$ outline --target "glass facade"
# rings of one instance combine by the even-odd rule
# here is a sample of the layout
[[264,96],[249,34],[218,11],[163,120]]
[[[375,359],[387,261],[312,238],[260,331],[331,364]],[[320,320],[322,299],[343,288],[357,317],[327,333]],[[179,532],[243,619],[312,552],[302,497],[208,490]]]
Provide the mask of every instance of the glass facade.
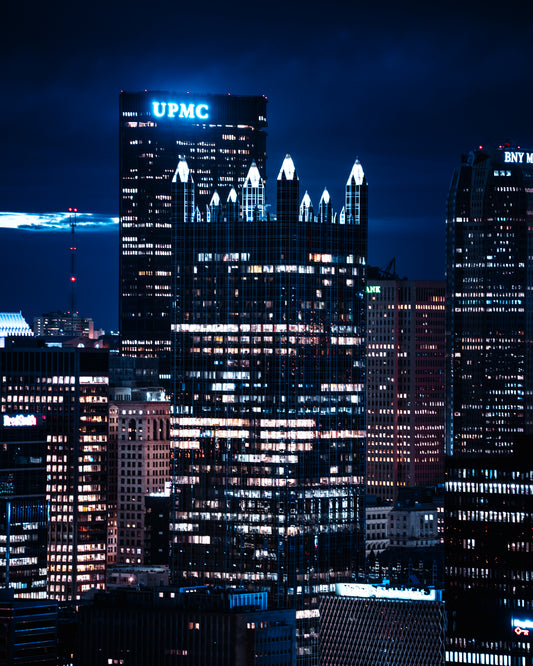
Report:
[[[171,197],[169,185],[180,154],[185,156],[196,181],[196,202],[203,214],[215,188],[225,200],[233,187],[241,186],[253,159],[263,173],[266,163],[266,98],[229,95],[198,95],[148,91],[139,93],[121,93],[119,130],[120,150],[120,218],[119,313],[122,353],[131,356],[153,357],[168,354],[170,350],[171,252]],[[163,379],[169,379],[167,370]]]
[[533,268],[533,153],[505,145],[493,150],[477,149],[465,157],[453,176],[448,201],[447,234],[447,403],[446,448],[448,453],[445,510],[446,581],[449,622],[446,663],[532,665],[533,657],[528,621],[533,627],[533,612],[531,574],[532,503],[531,406],[531,371]]
[[[330,590],[335,581],[349,579],[361,567],[364,554],[365,300],[367,237],[367,185],[361,165],[356,161],[346,185],[346,208],[338,215],[314,217],[307,206],[300,207],[298,178],[291,158],[286,156],[277,180],[277,219],[264,214],[240,216],[231,193],[226,206],[214,204],[207,218],[199,217],[195,204],[196,186],[186,160],[181,159],[172,183],[175,288],[173,323],[174,364],[173,371],[173,471],[172,566],[175,584],[235,584],[269,592],[274,604],[297,607],[299,663],[316,663],[319,625],[318,593]],[[244,190],[242,200],[252,198]]]

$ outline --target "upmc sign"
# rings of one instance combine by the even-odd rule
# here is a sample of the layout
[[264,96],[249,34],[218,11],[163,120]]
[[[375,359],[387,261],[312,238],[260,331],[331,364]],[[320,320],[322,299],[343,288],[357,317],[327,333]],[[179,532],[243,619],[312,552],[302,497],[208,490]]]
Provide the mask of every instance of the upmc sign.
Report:
[[524,163],[533,164],[533,152],[513,151],[505,151],[504,156],[504,163]]
[[205,120],[209,118],[209,106],[206,104],[183,103],[167,102],[153,102],[152,105],[154,115],[160,118],[165,117],[172,118],[195,119]]

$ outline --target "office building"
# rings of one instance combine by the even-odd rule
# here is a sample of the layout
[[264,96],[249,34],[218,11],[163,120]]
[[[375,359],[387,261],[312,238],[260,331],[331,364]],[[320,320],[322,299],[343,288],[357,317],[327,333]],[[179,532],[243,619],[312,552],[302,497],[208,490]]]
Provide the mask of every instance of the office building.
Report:
[[444,662],[444,653],[446,618],[441,589],[420,589],[364,584],[337,585],[336,593],[322,597],[320,605],[322,627],[321,638],[321,666],[373,666],[377,665],[402,666],[409,664],[420,666],[441,666]]
[[[196,183],[196,204],[203,215],[214,191],[225,200],[232,189],[242,186],[253,159],[263,175],[266,167],[266,97],[260,96],[212,95],[147,91],[138,93],[121,93],[119,130],[120,154],[120,211],[119,314],[122,353],[129,356],[164,356],[170,353],[170,325],[171,275],[169,265],[171,254],[171,234],[170,221],[171,199],[170,184],[180,155],[184,155]],[[161,378],[169,381],[168,364],[162,363]],[[255,194],[250,190],[252,200],[246,204],[252,208]]]
[[299,201],[299,180],[291,157],[285,157],[277,181],[277,218],[256,213],[243,219],[233,192],[225,204],[214,196],[207,220],[198,216],[195,204],[195,182],[185,159],[180,160],[173,181],[173,216],[176,307],[174,313],[174,510],[172,525],[174,583],[181,585],[196,583],[245,585],[257,590],[268,590],[274,605],[297,607],[299,663],[316,663],[318,632],[318,595],[340,579],[350,579],[364,565],[364,458],[365,282],[367,239],[367,183],[360,162],[354,164],[346,185],[345,207],[338,215],[323,206],[315,218],[309,198]]
[[80,317],[77,312],[72,313],[60,311],[46,313],[33,318],[33,330],[35,335],[43,337],[49,336],[68,337],[85,337],[92,339],[95,337],[94,324],[92,319],[88,317]]
[[367,290],[367,492],[385,501],[396,502],[402,489],[435,485],[444,481],[445,346],[445,283],[399,280],[368,280]]
[[[104,589],[106,558],[106,487],[108,356],[106,352],[74,348],[47,348],[42,341],[25,338],[8,338],[4,349],[0,350],[0,411],[2,415],[3,447],[11,468],[8,472],[12,507],[11,534],[10,584],[19,596],[36,596],[35,583],[27,586],[25,569],[37,567],[36,583],[46,577],[46,595],[42,589],[37,596],[46,596],[64,601],[74,601],[90,588]],[[43,463],[46,468],[45,502],[48,527],[46,544],[38,511],[43,503],[42,491]],[[16,503],[23,494],[34,491],[37,504],[26,510],[25,505],[16,513]],[[28,474],[17,474],[19,465],[27,466]],[[21,570],[20,579],[16,578],[19,565]],[[8,538],[6,533],[2,541],[7,544]],[[23,480],[27,487],[22,489]]]
[[449,626],[446,663],[532,664],[533,595],[531,557],[532,486],[533,470],[531,451],[533,280],[533,153],[506,145],[493,149],[478,148],[464,157],[452,176],[447,209],[447,404],[446,449],[448,455],[445,505],[446,589]]
[[295,610],[268,609],[266,593],[248,593],[243,590],[227,590],[203,588],[179,588],[155,587],[137,591],[123,588],[96,595],[93,603],[79,608],[80,626],[77,659],[78,666],[103,666],[126,663],[132,666],[165,666],[169,664],[189,664],[193,666],[293,666],[295,662]]
[[[134,391],[132,400],[110,402],[110,468],[116,476],[109,483],[108,563],[127,564],[145,564],[145,555],[147,498],[154,493],[169,494],[170,472],[170,405],[163,391],[147,390]],[[116,541],[109,538],[116,531]]]

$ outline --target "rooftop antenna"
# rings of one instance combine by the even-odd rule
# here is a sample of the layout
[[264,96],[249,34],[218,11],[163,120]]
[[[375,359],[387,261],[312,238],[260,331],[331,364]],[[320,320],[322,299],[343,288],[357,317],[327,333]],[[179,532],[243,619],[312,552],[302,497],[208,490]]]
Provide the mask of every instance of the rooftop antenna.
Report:
[[69,207],[71,232],[71,245],[70,249],[71,255],[71,269],[70,273],[71,291],[71,305],[70,309],[71,321],[71,333],[73,336],[75,328],[74,324],[75,310],[75,286],[77,279],[75,272],[75,255],[76,251],[75,238],[75,231],[77,220],[77,215],[78,209],[76,208]]

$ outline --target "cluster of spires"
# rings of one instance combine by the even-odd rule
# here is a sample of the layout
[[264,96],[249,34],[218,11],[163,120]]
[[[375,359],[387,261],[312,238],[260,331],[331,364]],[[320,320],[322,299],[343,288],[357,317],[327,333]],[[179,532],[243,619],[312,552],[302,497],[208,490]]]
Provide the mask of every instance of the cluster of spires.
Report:
[[[367,184],[361,163],[356,159],[346,183],[345,205],[339,213],[333,213],[330,195],[325,187],[319,203],[318,216],[315,216],[310,196],[306,191],[299,205],[298,216],[299,221],[314,221],[344,224],[360,223],[360,188]],[[265,185],[255,161],[253,160],[242,187],[242,216],[247,221],[251,221],[265,219]],[[297,203],[299,179],[291,156],[286,154],[277,178],[278,188],[278,217],[280,213],[280,207],[287,207],[287,199],[284,195],[285,190],[292,190],[292,199],[296,198],[288,207],[292,208]],[[185,157],[181,156],[172,181],[173,183],[191,187],[192,191],[187,200],[188,206],[193,208],[192,214],[193,222],[201,219],[200,209],[194,206],[194,182]],[[222,201],[216,189],[206,209],[206,221],[216,221],[221,217]],[[231,187],[226,203],[226,213],[228,218],[238,215],[238,195],[235,187]]]

